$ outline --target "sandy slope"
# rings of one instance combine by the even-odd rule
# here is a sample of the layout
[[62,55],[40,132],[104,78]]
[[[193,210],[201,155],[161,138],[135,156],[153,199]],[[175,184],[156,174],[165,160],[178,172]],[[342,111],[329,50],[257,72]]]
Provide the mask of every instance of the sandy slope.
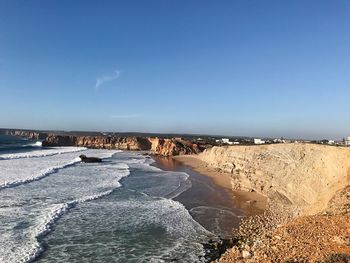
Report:
[[350,262],[350,148],[336,147],[311,144],[275,144],[277,145],[214,147],[195,157],[205,162],[208,169],[213,169],[229,174],[231,180],[232,188],[239,189],[253,190],[265,194],[268,198],[269,208],[263,216],[254,216],[242,222],[239,235],[243,238],[240,244],[229,251],[221,258],[219,262]]
[[222,147],[214,147],[202,153],[198,157],[212,167],[222,170],[231,174],[233,188],[253,189],[266,195],[270,198],[271,202],[280,203],[286,206],[290,206],[299,211],[297,213],[307,215],[316,213],[325,209],[329,201],[337,191],[347,185],[349,181],[348,172],[350,165],[350,148],[335,147],[311,144],[274,144],[276,145],[252,146]]

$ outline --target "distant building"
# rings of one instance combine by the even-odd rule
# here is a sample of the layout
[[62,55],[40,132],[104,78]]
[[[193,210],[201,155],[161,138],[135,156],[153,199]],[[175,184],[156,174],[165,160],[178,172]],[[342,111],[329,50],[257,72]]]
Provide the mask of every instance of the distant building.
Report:
[[346,146],[350,146],[350,136],[347,136],[344,141],[344,142]]
[[221,138],[223,139],[216,140],[216,142],[226,144],[232,145],[234,143],[232,142],[228,139],[226,138]]
[[265,141],[260,139],[255,138],[254,140],[254,144],[265,144]]
[[272,141],[275,143],[285,143],[287,142],[283,139],[281,139],[277,138]]
[[328,144],[332,145],[336,143],[335,142],[334,140],[328,140]]

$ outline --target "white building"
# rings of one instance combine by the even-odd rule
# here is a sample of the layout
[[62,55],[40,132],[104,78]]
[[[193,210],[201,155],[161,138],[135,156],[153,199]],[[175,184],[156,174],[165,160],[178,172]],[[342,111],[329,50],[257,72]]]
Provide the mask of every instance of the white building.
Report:
[[255,138],[254,140],[254,144],[265,144],[265,141],[260,139]]
[[225,138],[223,138],[220,140],[224,143],[229,143],[230,142],[229,139]]
[[222,143],[223,143],[232,145],[233,143],[234,142],[230,142],[230,140],[226,138],[223,138],[221,139]]
[[332,145],[336,143],[335,142],[334,140],[328,140],[328,144]]
[[232,145],[234,143],[232,142],[227,138],[223,138],[219,140],[216,140],[216,142],[226,144]]
[[346,146],[350,146],[350,136],[347,136],[345,139],[345,144]]

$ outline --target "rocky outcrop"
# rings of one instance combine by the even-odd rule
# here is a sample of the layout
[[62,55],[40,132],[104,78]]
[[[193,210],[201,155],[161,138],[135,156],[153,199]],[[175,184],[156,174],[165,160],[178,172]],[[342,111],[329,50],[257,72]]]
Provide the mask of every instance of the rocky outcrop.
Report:
[[135,136],[125,137],[102,135],[95,136],[75,135],[68,135],[53,133],[48,133],[36,131],[20,130],[5,130],[5,134],[15,136],[25,137],[32,140],[42,140],[42,146],[46,147],[69,146],[75,146],[100,149],[113,149],[124,150],[145,151],[149,151],[154,154],[165,156],[171,156],[189,154],[197,154],[203,151],[209,145],[202,145],[180,138],[169,138],[147,137],[139,137]]
[[203,148],[196,144],[189,141],[178,138],[167,139],[163,138],[125,137],[103,136],[82,136],[60,135],[51,134],[43,141],[42,145],[47,147],[60,146],[76,146],[92,148],[105,149],[134,150],[139,151],[141,150],[146,151],[150,151],[155,154],[165,156],[171,156],[187,154],[196,154],[202,152]]
[[350,183],[350,148],[329,146],[313,144],[277,144],[273,145],[249,146],[215,147],[205,151],[196,157],[205,162],[207,166],[230,174],[232,187],[236,189],[254,190],[266,194],[269,202],[268,210],[264,214],[246,218],[241,223],[237,234],[241,241],[221,257],[218,262],[222,263],[237,262],[348,262],[350,247],[349,237],[350,233],[349,217]]
[[77,146],[90,148],[105,149],[135,150],[149,150],[151,147],[151,143],[147,138],[135,137],[122,137],[100,136],[78,136],[64,135],[60,135],[50,134],[41,144],[46,147],[61,146]]
[[163,156],[173,156],[178,155],[193,154],[197,154],[203,151],[204,149],[197,144],[184,140],[180,138],[165,139],[161,138],[148,138],[148,139],[151,143],[151,151]]
[[46,133],[33,131],[19,130],[6,130],[5,133],[7,135],[23,137],[33,140],[43,140],[49,135]]
[[198,157],[209,166],[231,174],[232,186],[237,189],[255,190],[266,195],[275,203],[282,203],[288,206],[294,207],[306,214],[313,214],[321,211],[327,207],[328,202],[338,190],[349,184],[350,158],[350,148],[319,145],[313,144],[274,144],[276,145],[252,146],[222,147],[214,147],[201,153]]
[[102,159],[101,158],[93,157],[88,157],[85,155],[80,155],[79,158],[80,158],[82,162],[87,163],[98,163],[102,162]]

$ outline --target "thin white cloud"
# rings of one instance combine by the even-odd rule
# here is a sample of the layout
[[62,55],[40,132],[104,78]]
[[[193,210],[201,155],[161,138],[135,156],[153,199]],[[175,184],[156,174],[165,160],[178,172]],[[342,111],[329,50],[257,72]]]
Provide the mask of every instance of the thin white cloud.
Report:
[[124,115],[112,115],[111,118],[116,119],[124,119],[133,118],[137,118],[141,116],[140,114],[126,114]]
[[95,88],[97,89],[102,85],[106,83],[114,80],[120,77],[120,72],[119,70],[115,70],[113,73],[96,78],[96,83]]

